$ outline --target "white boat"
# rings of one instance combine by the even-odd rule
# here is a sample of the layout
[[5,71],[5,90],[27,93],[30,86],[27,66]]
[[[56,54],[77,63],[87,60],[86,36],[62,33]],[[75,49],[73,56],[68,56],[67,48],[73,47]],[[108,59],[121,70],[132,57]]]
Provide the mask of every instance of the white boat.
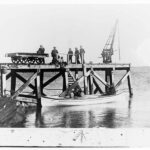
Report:
[[49,96],[42,97],[42,106],[74,106],[87,105],[91,105],[102,104],[111,103],[119,101],[126,100],[126,98],[127,94],[123,92],[122,93],[118,93],[114,95],[84,95],[83,97],[73,98],[65,98],[57,96],[53,96],[47,97]]

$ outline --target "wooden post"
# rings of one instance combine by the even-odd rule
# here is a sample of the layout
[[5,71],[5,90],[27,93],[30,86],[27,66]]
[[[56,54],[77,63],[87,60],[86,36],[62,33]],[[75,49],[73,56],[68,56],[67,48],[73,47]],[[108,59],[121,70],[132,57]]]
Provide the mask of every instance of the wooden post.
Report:
[[91,74],[90,76],[91,88],[91,94],[94,94],[94,87],[93,80],[93,76]]
[[[105,72],[105,80],[109,85],[111,81],[110,72],[110,71],[106,69]],[[106,85],[105,87],[105,92],[109,91],[108,90],[108,87]]]
[[134,96],[133,95],[132,89],[131,86],[131,75],[129,74],[127,78],[128,82],[128,85],[130,97]]
[[1,69],[1,96],[4,97],[6,96],[6,74],[7,70],[5,69]]
[[45,95],[43,91],[44,87],[43,86],[44,72],[42,69],[40,72],[40,80],[41,92],[42,95]]
[[66,70],[65,73],[65,84],[67,90],[69,84],[68,83],[68,70]]
[[75,79],[78,80],[78,71],[76,69],[75,74]]
[[[89,94],[94,94],[93,87],[94,89],[93,78],[93,77],[90,73],[89,78]],[[93,71],[92,65],[91,67],[91,71]]]
[[[108,84],[112,86],[114,86],[114,72],[115,68],[111,69],[107,69],[105,72],[105,79]],[[108,89],[107,85],[106,87],[105,85],[105,91],[107,94]]]
[[111,69],[113,70],[107,70],[107,78],[108,82],[110,85],[114,85],[114,72],[115,68]]
[[16,86],[16,74],[15,70],[11,70],[11,94],[12,96],[15,92]]
[[109,84],[112,85],[112,71],[110,69],[108,72]]
[[86,67],[84,63],[83,66],[83,70],[84,82],[84,92],[86,96],[88,93],[88,89],[87,80],[86,71]]
[[90,76],[87,77],[87,82],[88,94],[90,93]]
[[93,76],[91,74],[89,77],[89,94],[93,94],[94,93],[93,88]]
[[111,72],[111,81],[114,86],[116,84],[114,83],[115,81],[114,82],[115,78],[114,76],[115,68],[113,68],[113,70]]
[[37,107],[42,107],[41,100],[41,82],[40,75],[40,71],[38,68],[37,73],[37,77],[35,79],[35,90],[37,101]]
[[63,81],[63,93],[66,89],[66,81],[65,72],[62,73]]

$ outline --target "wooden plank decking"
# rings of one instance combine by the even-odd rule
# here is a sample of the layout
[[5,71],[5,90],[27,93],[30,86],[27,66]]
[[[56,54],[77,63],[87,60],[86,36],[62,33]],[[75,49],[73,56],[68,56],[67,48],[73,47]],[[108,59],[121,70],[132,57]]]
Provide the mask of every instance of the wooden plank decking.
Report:
[[[7,70],[16,69],[16,70],[23,69],[43,69],[58,70],[62,68],[59,66],[52,65],[48,64],[36,65],[17,65],[10,63],[2,63],[0,64],[2,68],[6,68]],[[113,63],[109,64],[97,63],[93,64],[86,63],[85,66],[87,69],[91,69],[92,68],[98,70],[102,70],[114,68],[117,70],[125,70],[129,68],[130,68],[130,64]],[[70,64],[68,65],[67,65],[63,68],[68,69],[74,70],[77,69],[82,70],[83,68],[82,64]]]

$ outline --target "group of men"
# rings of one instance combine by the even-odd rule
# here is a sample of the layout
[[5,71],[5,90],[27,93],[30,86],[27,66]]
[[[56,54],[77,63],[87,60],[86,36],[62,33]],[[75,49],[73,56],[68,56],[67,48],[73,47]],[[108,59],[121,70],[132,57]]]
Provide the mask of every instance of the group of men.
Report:
[[[52,49],[51,54],[52,58],[53,58],[51,63],[57,65],[61,64],[60,65],[64,62],[63,57],[60,57],[58,54],[58,49],[57,51],[56,47],[53,47],[53,51]],[[45,49],[41,44],[40,47],[37,52],[37,54],[44,54],[45,50]]]
[[[83,46],[80,46],[80,50],[77,49],[79,48],[75,48],[75,53],[74,51],[75,58],[75,62],[78,64],[80,64],[80,59],[82,64],[84,62],[84,58],[85,50],[81,47]],[[68,54],[69,58],[68,56],[69,59],[69,62],[72,63],[73,52],[71,48],[69,48]]]
[[[75,62],[78,64],[80,64],[80,59],[82,64],[84,62],[84,58],[85,50],[81,47],[83,46],[80,46],[80,50],[77,49],[79,48],[75,48],[75,50],[74,54],[73,54],[73,52],[71,48],[69,48],[68,55],[69,60],[68,60],[71,64],[72,62],[72,58],[73,56],[74,55],[75,55]],[[51,53],[52,59],[53,57],[52,63],[57,64],[55,63],[59,61],[59,57],[61,61],[64,62],[63,59],[63,57],[61,57],[58,55],[58,51],[55,46],[54,48],[53,46],[53,49]]]
[[[84,63],[84,57],[85,51],[82,47],[81,45],[79,51],[78,48],[75,48],[75,52],[73,52],[71,48],[69,48],[68,55],[68,59],[69,63],[72,63],[73,56],[75,56],[75,63],[80,64],[80,63]],[[55,46],[54,48],[53,46],[52,52],[51,50],[51,55],[53,59],[52,60],[52,64],[56,64],[63,63],[64,61],[62,56],[61,58],[58,54],[58,51]],[[39,54],[44,54],[45,50],[45,49],[41,44],[40,47],[37,52]]]
[[61,66],[59,67],[64,67],[62,66],[66,65],[66,63],[63,58],[62,56],[58,55],[58,51],[55,46],[54,48],[53,46],[53,50],[51,51],[51,55],[53,59],[52,60],[52,64],[59,65]]

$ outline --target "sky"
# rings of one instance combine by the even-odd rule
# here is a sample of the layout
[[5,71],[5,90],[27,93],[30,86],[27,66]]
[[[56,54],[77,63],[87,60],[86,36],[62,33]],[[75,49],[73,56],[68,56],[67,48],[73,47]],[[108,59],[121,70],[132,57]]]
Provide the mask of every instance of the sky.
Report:
[[[120,42],[121,60],[118,60],[118,50],[113,57],[113,62],[131,63],[134,66],[150,66],[150,4],[138,4],[134,3],[134,4],[69,4],[55,4],[38,4],[40,5],[32,4],[0,4],[0,62],[9,62],[11,58],[5,58],[5,53],[14,52],[36,52],[41,44],[45,47],[46,53],[50,53],[54,45],[58,50],[64,57],[67,52],[69,48],[75,49],[75,47],[80,47],[80,44],[84,48],[86,52],[85,57],[87,62],[91,61],[96,62],[102,62],[101,53],[107,40],[111,30],[115,23],[116,19],[120,20],[116,36],[114,45],[114,49],[117,50],[118,38]],[[50,61],[48,57],[47,62]]]

